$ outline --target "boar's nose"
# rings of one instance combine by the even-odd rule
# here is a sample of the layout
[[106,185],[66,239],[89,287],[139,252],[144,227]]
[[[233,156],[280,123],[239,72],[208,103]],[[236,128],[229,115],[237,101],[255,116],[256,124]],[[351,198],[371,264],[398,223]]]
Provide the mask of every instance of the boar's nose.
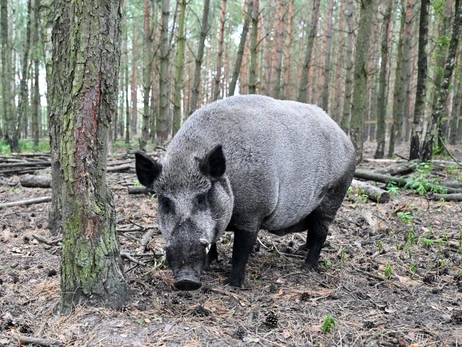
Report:
[[177,289],[187,291],[196,290],[200,288],[201,287],[201,283],[199,278],[193,273],[189,272],[185,272],[181,271],[176,277],[175,275],[175,280],[174,285]]

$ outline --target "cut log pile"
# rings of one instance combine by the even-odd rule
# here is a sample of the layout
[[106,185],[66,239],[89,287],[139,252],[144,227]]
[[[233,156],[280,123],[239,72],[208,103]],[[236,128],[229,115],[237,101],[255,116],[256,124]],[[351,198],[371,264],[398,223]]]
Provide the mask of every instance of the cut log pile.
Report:
[[20,154],[14,154],[10,156],[6,157],[4,156],[0,157],[0,175],[20,175],[34,172],[38,170],[46,168],[51,166],[50,154],[43,153],[31,154],[22,153]]

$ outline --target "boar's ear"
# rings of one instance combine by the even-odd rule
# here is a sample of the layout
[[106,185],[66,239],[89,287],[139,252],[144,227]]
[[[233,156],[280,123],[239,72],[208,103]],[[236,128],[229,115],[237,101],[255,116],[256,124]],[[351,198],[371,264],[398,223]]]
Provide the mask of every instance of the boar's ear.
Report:
[[210,176],[217,179],[221,177],[225,173],[226,169],[226,162],[222,148],[222,145],[218,145],[212,149],[200,162],[199,167],[201,172],[205,175]]
[[162,170],[162,165],[156,162],[149,157],[143,152],[138,151],[135,153],[136,165],[136,173],[139,181],[143,186],[150,187],[160,174]]

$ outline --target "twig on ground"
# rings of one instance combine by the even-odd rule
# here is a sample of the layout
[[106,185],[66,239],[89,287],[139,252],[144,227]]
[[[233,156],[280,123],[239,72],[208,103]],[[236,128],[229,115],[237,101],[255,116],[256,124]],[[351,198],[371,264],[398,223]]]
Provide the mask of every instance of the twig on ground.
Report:
[[54,240],[48,240],[42,236],[36,235],[35,234],[31,236],[33,237],[38,241],[42,243],[44,243],[48,245],[52,245],[52,246],[56,245],[60,242],[62,242],[62,238],[61,238]]
[[141,249],[142,247],[143,252],[149,250],[147,246],[150,240],[154,234],[155,230],[154,229],[150,229],[143,235],[140,241]]
[[133,256],[128,253],[121,253],[121,257],[124,258],[125,258],[136,264],[144,266],[146,266],[147,265],[143,262],[134,258]]
[[462,165],[459,161],[458,162],[449,150],[444,143],[443,139],[440,137],[439,136],[440,143],[443,147],[445,150],[454,161],[460,166],[462,166]]
[[247,302],[247,300],[243,297],[231,292],[223,290],[216,288],[210,288],[210,292],[211,291],[215,293],[227,296],[229,296],[240,302]]

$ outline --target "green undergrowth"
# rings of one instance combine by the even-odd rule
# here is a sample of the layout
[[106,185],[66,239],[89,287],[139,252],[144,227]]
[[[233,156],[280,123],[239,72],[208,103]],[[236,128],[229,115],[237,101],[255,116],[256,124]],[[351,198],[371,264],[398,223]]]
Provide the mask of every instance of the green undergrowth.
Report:
[[[38,148],[34,148],[33,140],[29,139],[21,139],[19,140],[20,152],[23,153],[46,153],[50,152],[50,148],[49,141],[47,140],[43,140],[39,141],[39,143]],[[3,141],[1,142],[0,143],[0,155],[2,155],[6,156],[11,155],[11,152],[10,147],[7,141]]]

